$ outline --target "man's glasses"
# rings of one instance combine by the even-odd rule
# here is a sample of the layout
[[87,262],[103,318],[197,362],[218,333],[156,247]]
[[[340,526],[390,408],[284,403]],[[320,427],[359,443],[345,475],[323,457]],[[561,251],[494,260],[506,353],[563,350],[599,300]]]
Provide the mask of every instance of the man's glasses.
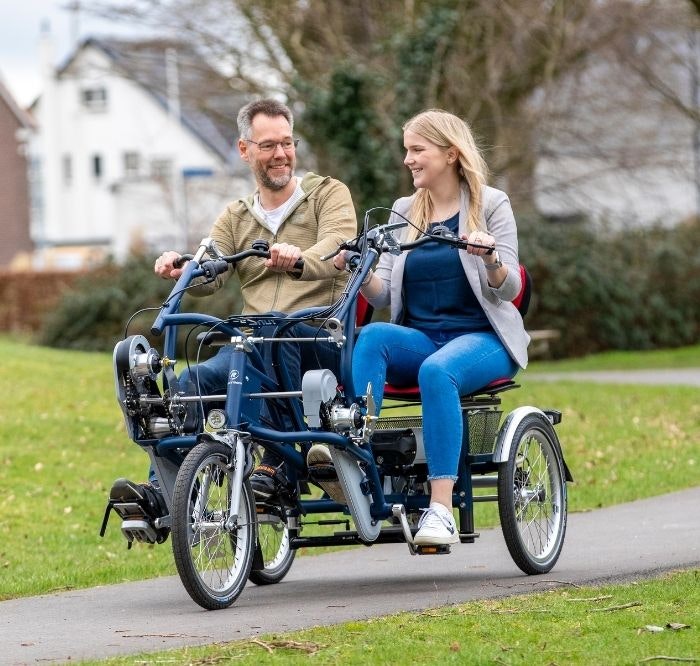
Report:
[[269,141],[259,142],[252,140],[244,139],[246,142],[256,144],[261,153],[270,153],[276,150],[276,148],[279,144],[285,152],[289,152],[298,146],[299,139],[286,139],[282,141],[274,142],[276,141]]

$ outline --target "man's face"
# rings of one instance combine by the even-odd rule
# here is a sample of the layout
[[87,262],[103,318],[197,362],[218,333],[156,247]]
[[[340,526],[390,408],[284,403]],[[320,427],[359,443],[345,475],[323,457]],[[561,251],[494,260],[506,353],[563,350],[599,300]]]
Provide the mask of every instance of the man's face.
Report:
[[[251,126],[252,141],[239,140],[239,149],[242,159],[249,163],[259,187],[275,191],[282,190],[290,181],[293,176],[296,165],[295,149],[293,145],[287,150],[283,149],[281,142],[292,141],[292,132],[288,120],[283,116],[268,116],[260,113],[254,117]],[[271,142],[276,144],[273,150],[266,152],[260,149],[260,144]]]

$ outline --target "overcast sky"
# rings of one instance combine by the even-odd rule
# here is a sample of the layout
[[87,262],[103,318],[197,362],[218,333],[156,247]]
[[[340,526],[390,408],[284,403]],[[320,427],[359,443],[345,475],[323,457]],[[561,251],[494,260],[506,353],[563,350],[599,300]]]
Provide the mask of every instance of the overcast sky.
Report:
[[[61,8],[70,3],[70,0],[0,0],[0,75],[20,105],[25,107],[29,105],[40,92],[39,40],[43,20],[49,20],[53,42],[55,65],[62,63],[71,51],[76,32],[75,25],[71,13]],[[127,34],[127,28],[88,16],[85,12],[80,12],[77,28],[77,37],[82,38],[93,35]]]

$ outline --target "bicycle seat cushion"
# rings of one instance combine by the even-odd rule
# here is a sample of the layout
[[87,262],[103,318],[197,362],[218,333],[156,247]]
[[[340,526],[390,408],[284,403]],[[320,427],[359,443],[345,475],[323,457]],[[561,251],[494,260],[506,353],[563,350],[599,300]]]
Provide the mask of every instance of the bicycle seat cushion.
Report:
[[[421,400],[420,392],[418,386],[397,387],[387,383],[384,390],[384,397],[391,399],[418,402]],[[519,386],[516,382],[509,378],[502,378],[493,381],[481,388],[475,391],[469,396],[461,396],[464,398],[481,395],[491,395],[515,388]]]

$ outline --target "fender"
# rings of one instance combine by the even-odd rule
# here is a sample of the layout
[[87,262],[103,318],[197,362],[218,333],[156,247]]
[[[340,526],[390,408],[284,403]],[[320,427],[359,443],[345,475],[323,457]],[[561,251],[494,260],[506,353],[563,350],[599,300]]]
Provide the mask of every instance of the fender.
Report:
[[563,465],[565,477],[567,481],[573,481],[573,477],[564,458],[562,447],[551,421],[547,414],[539,408],[531,406],[521,406],[509,413],[503,423],[499,431],[496,442],[493,458],[493,462],[498,463],[502,463],[508,460],[515,432],[522,421],[529,415],[536,415],[543,423],[544,428],[551,434],[553,441]]

